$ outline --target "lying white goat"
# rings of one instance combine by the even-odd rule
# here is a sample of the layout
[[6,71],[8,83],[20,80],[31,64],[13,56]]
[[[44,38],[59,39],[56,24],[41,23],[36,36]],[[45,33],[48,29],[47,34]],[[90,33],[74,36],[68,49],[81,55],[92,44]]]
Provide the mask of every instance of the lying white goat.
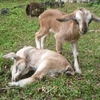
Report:
[[40,30],[36,34],[35,41],[36,39],[36,47],[40,49],[40,48],[44,48],[44,41],[46,36],[51,32],[55,33],[56,44],[56,48],[57,52],[61,53],[62,51],[62,46],[63,42],[65,42],[66,41],[71,43],[72,45],[73,52],[74,58],[74,65],[76,73],[81,73],[81,69],[79,68],[78,59],[77,60],[78,53],[77,46],[80,35],[84,35],[87,31],[88,29],[89,23],[93,20],[97,22],[100,22],[100,18],[91,13],[87,9],[83,8],[78,10],[77,10],[72,13],[68,15],[58,10],[52,9],[47,10],[42,13],[39,17]]
[[[48,75],[51,77],[53,77],[57,75],[59,73],[64,73],[74,75],[75,73],[72,67],[68,61],[60,54],[56,52],[44,49],[37,49],[33,47],[29,46],[27,47],[25,47],[19,50],[16,54],[13,52],[12,52],[8,54],[3,56],[5,58],[9,58],[14,59],[14,64],[11,68],[12,74],[12,82],[11,82],[7,85],[12,86],[18,86],[23,87],[23,86],[32,82],[34,82],[43,78],[43,76],[47,74]],[[25,79],[19,80],[21,77],[22,76],[30,71],[31,70],[35,70],[35,73],[30,77]]]

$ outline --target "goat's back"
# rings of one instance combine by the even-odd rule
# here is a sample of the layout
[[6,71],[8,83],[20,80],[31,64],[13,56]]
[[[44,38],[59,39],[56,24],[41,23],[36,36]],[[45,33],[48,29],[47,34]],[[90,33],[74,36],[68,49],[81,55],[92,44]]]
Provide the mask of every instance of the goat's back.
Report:
[[39,16],[40,20],[42,17],[42,19],[46,17],[47,18],[48,17],[52,17],[53,19],[53,17],[57,18],[63,15],[65,15],[65,13],[60,11],[56,9],[50,9],[45,11]]
[[48,59],[48,62],[53,63],[57,66],[65,66],[70,65],[68,61],[60,54],[56,52],[49,50],[43,49],[39,49],[33,48],[35,49],[31,49],[28,53],[27,51],[27,58],[30,62],[31,65],[34,66],[38,67],[41,62],[45,60],[47,61]]
[[39,16],[39,21],[40,27],[47,30],[48,31],[50,31],[50,29],[55,33],[57,33],[62,23],[56,20],[58,18],[66,14],[58,10],[54,9],[50,9],[45,11]]
[[52,32],[58,34],[59,37],[62,38],[62,41],[69,41],[70,42],[78,40],[79,38],[80,37],[77,23],[73,20],[71,20],[64,22],[60,22],[56,19],[61,18],[62,18],[68,14],[66,14],[58,10],[54,9],[50,9],[45,11],[39,16],[39,23],[42,31],[45,31],[45,33]]

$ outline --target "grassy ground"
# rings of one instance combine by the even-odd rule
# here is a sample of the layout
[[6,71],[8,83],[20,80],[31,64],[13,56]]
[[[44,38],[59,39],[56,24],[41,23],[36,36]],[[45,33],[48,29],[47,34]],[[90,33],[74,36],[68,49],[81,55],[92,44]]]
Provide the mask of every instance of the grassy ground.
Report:
[[[9,60],[6,60],[2,58],[3,55],[12,51],[16,52],[18,50],[24,46],[26,45],[30,45],[35,46],[35,40],[34,38],[35,34],[39,28],[37,18],[34,18],[30,19],[26,16],[25,11],[25,7],[23,8],[18,8],[11,10],[9,15],[3,15],[5,16],[0,15],[0,100],[100,100],[100,33],[91,33],[87,32],[87,34],[81,37],[79,41],[79,58],[80,66],[82,70],[83,73],[80,75],[76,75],[73,77],[69,77],[65,75],[59,75],[57,78],[53,79],[46,77],[41,81],[36,83],[31,84],[23,88],[19,88],[19,87],[15,88],[11,88],[7,86],[7,84],[11,79],[11,77],[10,66],[14,63]],[[88,9],[93,13],[99,16],[100,18],[100,5],[97,5],[91,6],[91,4],[66,4],[64,8],[59,9],[61,10],[68,13],[72,12],[77,9],[81,7],[84,7]],[[64,44],[63,47],[63,56],[65,56],[72,64],[73,66],[73,57],[71,48],[70,44]],[[14,0],[14,2],[0,0],[0,9],[8,7],[10,8],[19,5],[23,4],[23,2],[21,1]],[[53,36],[51,35],[52,36],[48,37],[46,43],[45,48],[47,48],[55,51],[55,41]],[[100,23],[92,22],[89,28],[89,29],[93,29],[96,30],[100,29]],[[24,0],[24,4],[26,4],[29,2]]]

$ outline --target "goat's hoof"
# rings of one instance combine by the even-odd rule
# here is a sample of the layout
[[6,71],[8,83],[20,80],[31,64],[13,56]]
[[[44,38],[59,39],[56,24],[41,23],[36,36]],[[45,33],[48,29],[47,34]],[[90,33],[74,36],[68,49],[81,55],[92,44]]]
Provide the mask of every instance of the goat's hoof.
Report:
[[13,86],[12,82],[10,82],[9,81],[8,86]]
[[8,86],[12,87],[10,86],[17,86],[16,82],[10,82],[9,81]]
[[76,72],[75,70],[75,73],[80,74],[82,74],[82,71],[81,70],[77,70]]

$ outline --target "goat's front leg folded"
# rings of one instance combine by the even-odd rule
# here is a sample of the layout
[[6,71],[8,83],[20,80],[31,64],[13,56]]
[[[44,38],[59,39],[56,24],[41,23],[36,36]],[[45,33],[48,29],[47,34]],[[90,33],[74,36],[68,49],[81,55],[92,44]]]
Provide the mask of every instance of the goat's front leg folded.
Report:
[[72,47],[74,59],[74,65],[76,72],[77,73],[81,74],[82,73],[80,67],[79,69],[78,58],[78,53],[77,46],[77,42],[72,42]]
[[[42,67],[39,67],[36,71],[31,77],[17,81],[18,82],[10,82],[9,81],[8,86],[15,86],[24,87],[24,86],[33,82],[37,82],[38,80],[42,79],[42,78],[46,73],[48,69],[49,68],[45,68],[45,66],[40,66]],[[43,65],[44,65],[44,64],[43,63]]]
[[28,78],[24,79],[23,79],[17,82],[10,82],[9,81],[8,86],[16,86],[23,87],[28,84],[29,84],[34,81],[37,81],[31,77]]
[[[8,86],[15,86],[24,87],[24,86],[33,82],[37,82],[37,81],[42,79],[45,74],[46,76],[46,74],[49,70],[50,66],[53,66],[49,64],[48,60],[44,60],[39,66],[35,73],[30,77],[25,79],[23,79],[17,82],[10,82],[9,81]],[[47,68],[47,66],[48,66],[48,67]]]

